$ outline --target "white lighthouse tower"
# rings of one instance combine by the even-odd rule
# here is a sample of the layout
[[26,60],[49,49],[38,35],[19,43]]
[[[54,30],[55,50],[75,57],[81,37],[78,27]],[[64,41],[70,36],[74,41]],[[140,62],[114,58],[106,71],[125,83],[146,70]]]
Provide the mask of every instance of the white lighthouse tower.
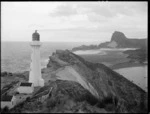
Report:
[[35,31],[36,32],[32,34],[32,42],[30,44],[32,49],[31,62],[30,67],[29,82],[33,83],[34,85],[34,87],[39,86],[44,86],[44,81],[41,76],[41,71],[40,56],[40,47],[41,45],[39,32],[38,34],[36,29]]

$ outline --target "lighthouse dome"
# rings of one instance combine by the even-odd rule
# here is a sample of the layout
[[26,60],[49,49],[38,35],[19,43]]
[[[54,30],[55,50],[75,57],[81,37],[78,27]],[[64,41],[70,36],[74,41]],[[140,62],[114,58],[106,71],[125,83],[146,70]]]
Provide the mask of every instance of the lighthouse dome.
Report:
[[37,30],[34,31],[36,32],[32,34],[32,41],[40,41],[40,36],[38,32],[37,34]]

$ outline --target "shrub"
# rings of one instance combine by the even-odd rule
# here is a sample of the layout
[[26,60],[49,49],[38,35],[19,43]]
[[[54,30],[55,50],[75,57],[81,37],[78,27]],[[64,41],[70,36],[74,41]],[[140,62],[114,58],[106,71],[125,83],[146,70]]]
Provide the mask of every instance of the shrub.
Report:
[[113,103],[113,99],[112,96],[109,96],[103,99],[105,100],[101,101],[105,103],[103,104],[112,104]]
[[3,108],[1,112],[2,113],[8,113],[9,112],[9,108],[7,106]]
[[[106,97],[102,100],[97,103],[97,106],[100,108],[105,108],[106,106],[106,109],[111,110],[111,107],[115,108],[117,106],[118,102],[118,98],[116,97],[113,98],[112,96],[108,96]],[[110,105],[110,106],[109,107],[109,105]]]
[[86,99],[85,99],[89,104],[94,105],[99,101],[93,96],[88,94],[87,96],[86,94]]
[[105,106],[103,102],[102,101],[98,101],[97,106],[97,107],[102,108],[106,107]]
[[13,76],[13,74],[11,73],[7,74],[10,76]]
[[27,96],[26,101],[30,101],[30,97],[28,97]]
[[109,80],[108,79],[108,83],[111,87],[112,86],[112,82]]
[[19,92],[15,92],[15,95],[19,94]]
[[46,104],[47,108],[52,108],[56,106],[56,99],[54,98],[49,99],[47,102],[47,106]]
[[105,107],[106,111],[111,111],[115,110],[115,106],[112,104],[107,104]]
[[6,76],[7,76],[7,72],[2,72],[1,75],[1,77]]

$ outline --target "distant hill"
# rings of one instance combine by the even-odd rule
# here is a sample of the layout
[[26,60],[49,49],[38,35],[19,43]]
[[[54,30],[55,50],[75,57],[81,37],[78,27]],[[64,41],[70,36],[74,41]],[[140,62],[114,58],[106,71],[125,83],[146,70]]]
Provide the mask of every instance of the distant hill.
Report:
[[117,31],[115,31],[112,35],[110,42],[105,42],[98,45],[96,45],[84,46],[86,45],[82,46],[76,47],[72,49],[72,51],[83,50],[90,50],[94,49],[107,48],[147,48],[147,39],[135,39],[137,38],[133,39],[127,38],[124,34],[124,33]]
[[113,42],[113,41],[117,43],[117,47],[120,48],[138,48],[145,47],[147,40],[148,39],[128,39],[124,34],[124,33],[116,31],[115,31],[112,36],[111,38],[111,42]]
[[137,61],[141,63],[147,61],[147,50],[144,48],[139,48],[141,49],[131,50],[124,51],[125,54],[128,54],[128,58],[129,58],[133,61]]

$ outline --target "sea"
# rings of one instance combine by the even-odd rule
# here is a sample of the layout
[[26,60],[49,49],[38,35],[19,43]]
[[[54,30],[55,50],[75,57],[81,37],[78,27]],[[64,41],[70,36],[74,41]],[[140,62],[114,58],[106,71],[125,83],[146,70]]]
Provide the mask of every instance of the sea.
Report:
[[147,73],[148,73],[147,69],[148,71],[147,67],[148,68],[146,64],[145,66],[131,67],[126,68],[122,68],[115,70],[117,72],[125,77],[129,80],[133,82],[133,83],[137,85],[147,92],[148,88],[148,82],[147,84],[148,79],[147,81],[148,76]]
[[[29,71],[31,59],[31,49],[30,42],[3,42],[5,41],[1,42],[1,72],[5,71],[14,73],[26,71]],[[62,49],[60,50],[64,50],[66,49],[70,50],[75,47],[83,45],[88,45],[98,43],[96,42],[42,42],[42,45],[40,49],[41,59],[41,68],[47,67],[45,66],[47,65],[49,58],[50,55],[57,50]]]

